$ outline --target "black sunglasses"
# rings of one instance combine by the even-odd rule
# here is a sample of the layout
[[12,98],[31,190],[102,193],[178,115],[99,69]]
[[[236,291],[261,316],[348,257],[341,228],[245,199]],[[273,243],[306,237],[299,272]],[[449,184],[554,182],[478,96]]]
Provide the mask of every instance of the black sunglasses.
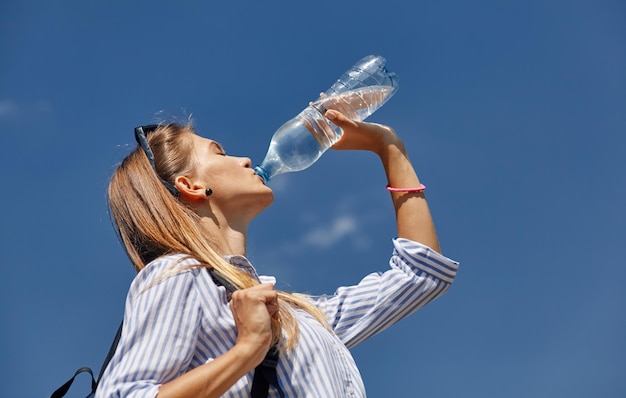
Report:
[[174,197],[178,198],[180,193],[176,187],[170,183],[160,177],[157,172],[153,153],[150,148],[147,139],[147,135],[152,132],[153,132],[159,128],[165,126],[159,125],[148,125],[144,126],[140,126],[135,128],[135,138],[137,142],[141,147],[145,153],[157,176],[161,182],[169,191]]

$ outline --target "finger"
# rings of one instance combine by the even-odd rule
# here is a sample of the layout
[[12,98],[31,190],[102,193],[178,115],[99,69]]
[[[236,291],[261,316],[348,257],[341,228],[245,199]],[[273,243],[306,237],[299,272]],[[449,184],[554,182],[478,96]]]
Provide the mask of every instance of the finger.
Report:
[[249,288],[239,290],[233,293],[232,297],[231,302],[238,303],[248,302],[255,301],[259,303],[265,304],[269,303],[277,298],[278,294],[275,290],[273,284],[269,283],[265,283]]
[[241,291],[247,291],[266,290],[274,290],[274,284],[272,283],[262,283],[252,287],[240,290]]
[[278,296],[277,292],[273,290],[268,290],[270,291],[260,291],[259,294],[261,295],[262,299],[266,305],[270,304],[274,304],[278,305]]
[[348,118],[340,112],[335,110],[329,110],[325,113],[325,117],[326,117],[338,126],[343,128],[348,127],[358,127],[358,123],[355,121]]
[[274,285],[270,283],[266,283],[264,284],[258,285],[253,288],[249,288],[249,293],[254,296],[259,300],[266,304],[272,303],[273,302],[277,302],[278,294],[275,289]]

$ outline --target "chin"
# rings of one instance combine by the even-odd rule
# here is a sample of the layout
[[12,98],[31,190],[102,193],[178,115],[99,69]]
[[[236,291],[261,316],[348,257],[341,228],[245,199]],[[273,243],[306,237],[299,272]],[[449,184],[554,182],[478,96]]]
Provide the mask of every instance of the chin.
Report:
[[268,187],[268,192],[269,190],[267,197],[263,197],[265,205],[264,208],[266,208],[270,206],[273,203],[274,199],[274,195],[272,190]]

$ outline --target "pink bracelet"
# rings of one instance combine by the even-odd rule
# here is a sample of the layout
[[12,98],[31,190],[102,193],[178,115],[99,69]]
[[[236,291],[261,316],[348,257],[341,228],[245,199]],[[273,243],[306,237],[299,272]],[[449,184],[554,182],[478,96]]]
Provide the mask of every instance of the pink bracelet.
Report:
[[394,188],[392,187],[388,184],[386,187],[387,190],[393,192],[422,192],[427,188],[422,184],[419,185],[421,186],[414,188]]

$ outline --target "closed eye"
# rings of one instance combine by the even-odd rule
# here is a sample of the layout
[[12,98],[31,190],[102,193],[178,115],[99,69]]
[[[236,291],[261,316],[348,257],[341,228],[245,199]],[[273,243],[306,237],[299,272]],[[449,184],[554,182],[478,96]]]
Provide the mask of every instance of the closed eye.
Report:
[[227,156],[227,153],[226,152],[220,144],[214,141],[212,141],[210,145],[213,152],[217,154],[217,155],[226,156]]

